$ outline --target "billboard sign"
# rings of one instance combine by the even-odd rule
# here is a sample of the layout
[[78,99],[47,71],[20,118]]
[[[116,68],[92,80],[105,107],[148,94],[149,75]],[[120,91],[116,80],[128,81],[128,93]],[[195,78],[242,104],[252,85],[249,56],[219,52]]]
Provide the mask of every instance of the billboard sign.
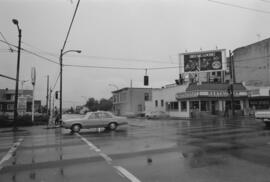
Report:
[[225,70],[226,68],[226,60],[225,49],[221,50],[216,50],[206,51],[196,52],[186,53],[180,54],[180,70],[182,70],[182,73],[187,72],[205,72],[218,71]]

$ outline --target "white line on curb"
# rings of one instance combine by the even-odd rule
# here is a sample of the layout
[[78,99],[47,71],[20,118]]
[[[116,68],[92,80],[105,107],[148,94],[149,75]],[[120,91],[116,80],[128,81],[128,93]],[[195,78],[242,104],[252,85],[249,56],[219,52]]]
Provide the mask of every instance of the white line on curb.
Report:
[[0,171],[3,167],[4,162],[8,161],[12,156],[13,154],[17,149],[19,145],[20,145],[23,140],[21,137],[17,142],[13,144],[13,145],[4,157],[1,159],[0,164]]

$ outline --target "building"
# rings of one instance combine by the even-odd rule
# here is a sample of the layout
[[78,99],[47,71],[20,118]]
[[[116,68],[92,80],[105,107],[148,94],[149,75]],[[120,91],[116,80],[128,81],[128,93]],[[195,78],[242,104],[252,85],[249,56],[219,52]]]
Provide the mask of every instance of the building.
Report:
[[238,48],[233,51],[233,55],[235,68],[235,72],[236,82],[245,82],[245,85],[250,86],[270,86],[270,38],[242,47]]
[[245,86],[249,91],[249,107],[257,109],[270,109],[270,93],[269,95],[270,87],[270,38],[264,40],[242,47],[238,48],[233,51],[233,55],[235,71],[235,77],[237,82],[243,82]]
[[[221,115],[224,116],[227,109],[228,114],[231,114],[231,98],[228,92],[229,84],[225,83],[186,83],[182,85],[178,85],[174,84],[173,85],[164,87],[160,89],[152,89],[152,100],[146,102],[146,112],[157,111],[164,111],[169,114],[170,117],[185,118],[193,118],[205,116]],[[237,115],[249,115],[248,94],[248,90],[240,83],[236,83],[238,84],[234,84],[234,108]]]
[[[14,110],[15,94],[15,90],[5,89],[0,89],[0,112],[1,114],[5,113],[6,114],[13,115]],[[18,93],[18,114],[25,114],[28,112],[32,112],[32,105],[33,91],[31,90],[19,90]],[[41,112],[41,101],[39,100],[35,100],[35,112]]]
[[143,115],[145,112],[145,101],[147,101],[151,100],[152,95],[151,97],[152,89],[150,88],[130,88],[126,87],[112,92],[113,96],[113,112],[117,115],[124,115],[128,116],[129,115]]
[[185,91],[188,86],[188,84],[179,85],[175,84],[171,84],[158,89],[152,89],[152,99],[145,102],[146,109],[146,113],[149,113],[153,111],[163,111],[169,114],[170,117],[178,117],[187,118],[190,116],[189,115],[188,111],[182,111],[179,107],[179,103],[176,98],[176,94],[180,92],[185,92]]

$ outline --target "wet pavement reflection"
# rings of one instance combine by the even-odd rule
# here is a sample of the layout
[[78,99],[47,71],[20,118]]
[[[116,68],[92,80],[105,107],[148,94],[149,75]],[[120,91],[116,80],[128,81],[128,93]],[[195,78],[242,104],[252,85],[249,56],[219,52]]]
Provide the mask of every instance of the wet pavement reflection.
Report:
[[4,132],[8,129],[0,129],[0,153],[2,159],[11,146],[21,138],[25,139],[12,154],[11,158],[3,164],[3,168],[0,171],[0,181],[97,181],[130,181],[125,173],[121,174],[115,166],[120,166],[141,181],[238,181],[263,181],[270,178],[269,168],[270,160],[270,129],[265,129],[263,125],[250,118],[225,119],[221,117],[201,120],[159,120],[129,119],[129,126],[121,128],[115,131],[108,131],[101,129],[82,130],[79,135],[73,134],[68,130],[61,128],[48,129],[44,126],[25,127],[22,132]]

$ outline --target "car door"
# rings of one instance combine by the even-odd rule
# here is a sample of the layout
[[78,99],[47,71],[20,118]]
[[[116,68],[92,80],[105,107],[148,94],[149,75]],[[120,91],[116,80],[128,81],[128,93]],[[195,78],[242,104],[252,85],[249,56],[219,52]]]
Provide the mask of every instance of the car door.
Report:
[[101,117],[100,117],[99,113],[95,112],[96,113],[91,113],[86,119],[84,122],[84,126],[87,128],[94,128],[98,126],[100,122]]
[[101,116],[102,118],[101,123],[103,126],[107,126],[110,122],[112,122],[113,117],[108,113],[106,112],[101,112]]

